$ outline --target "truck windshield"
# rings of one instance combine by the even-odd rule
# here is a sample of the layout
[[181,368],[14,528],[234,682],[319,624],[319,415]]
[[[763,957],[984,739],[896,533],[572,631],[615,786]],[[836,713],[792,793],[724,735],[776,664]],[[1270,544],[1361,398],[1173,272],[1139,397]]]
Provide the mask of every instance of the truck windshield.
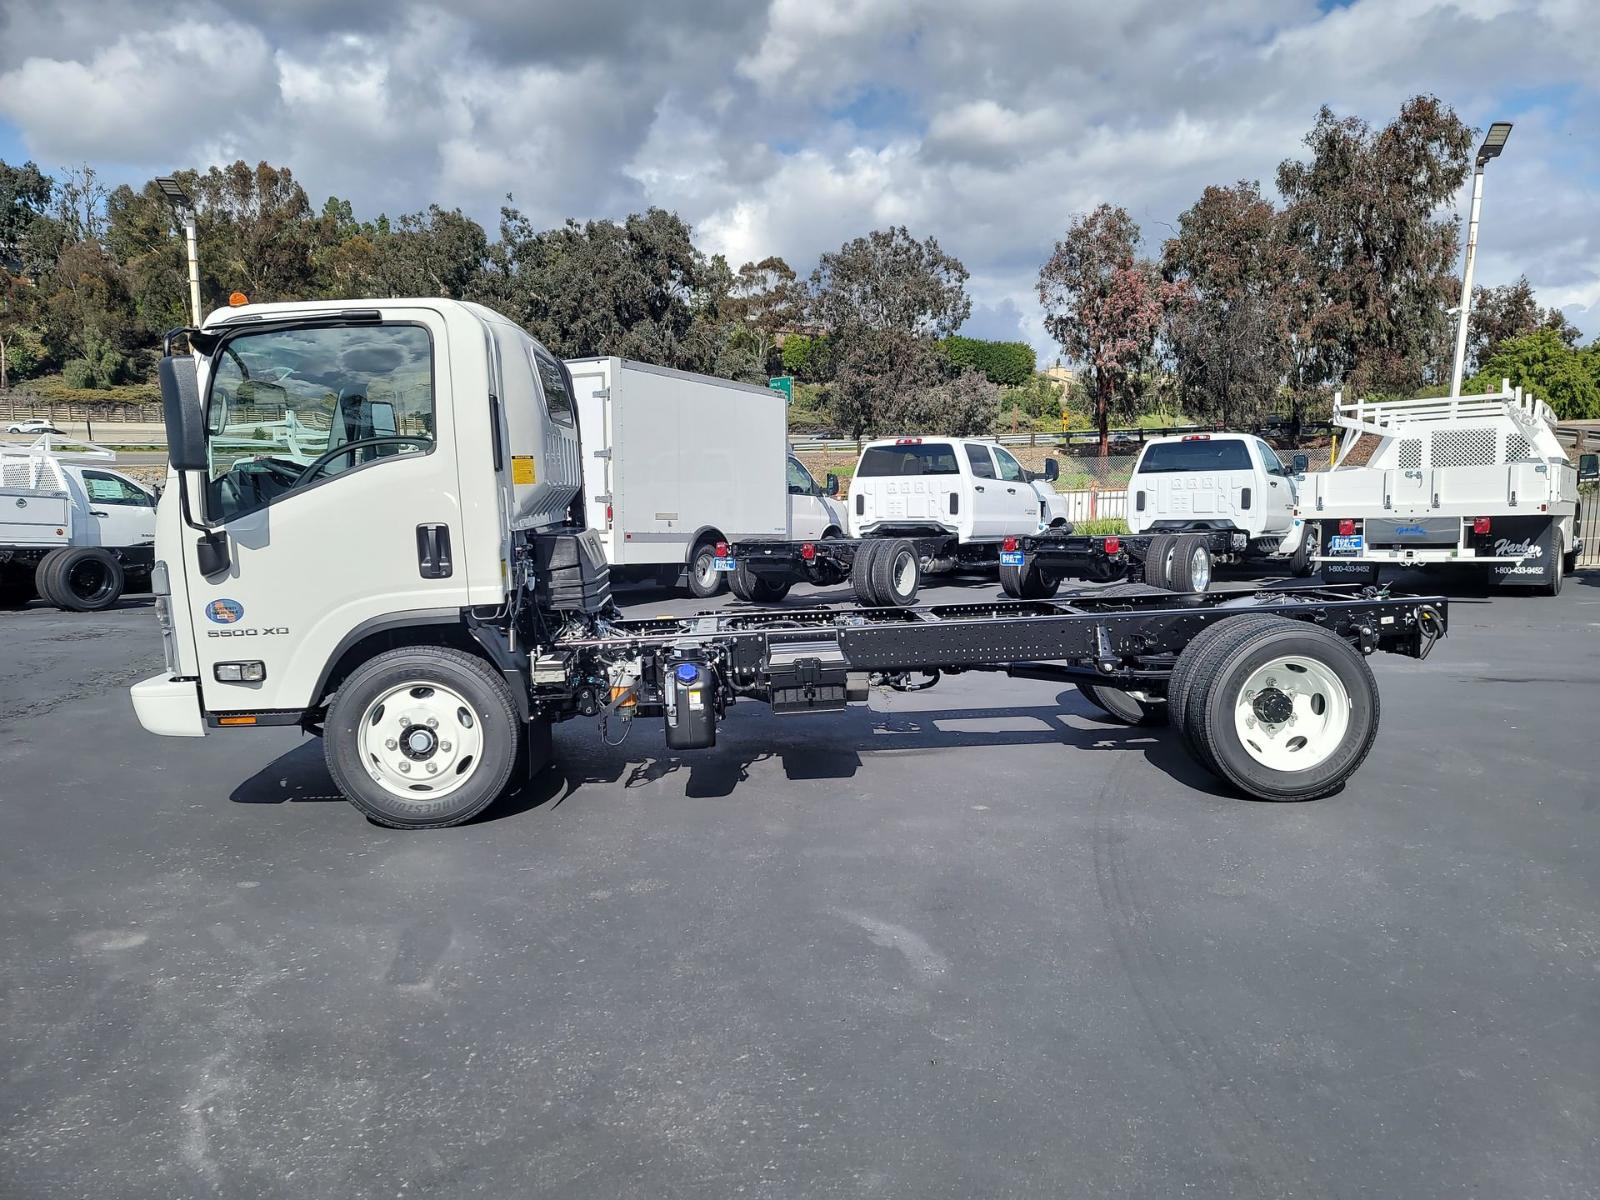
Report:
[[207,403],[208,454],[207,516],[224,521],[268,504],[289,490],[317,459],[345,444],[376,438],[395,438],[391,444],[365,446],[332,458],[316,471],[319,479],[395,454],[426,452],[434,436],[434,397],[431,338],[425,329],[417,325],[360,326],[268,330],[231,339],[218,354]]
[[871,447],[864,452],[856,472],[857,477],[936,475],[960,474],[954,449],[947,443],[909,443]]
[[1251,463],[1245,443],[1237,439],[1207,439],[1203,440],[1156,443],[1148,447],[1134,473],[1141,474],[1216,471],[1225,470],[1251,470]]

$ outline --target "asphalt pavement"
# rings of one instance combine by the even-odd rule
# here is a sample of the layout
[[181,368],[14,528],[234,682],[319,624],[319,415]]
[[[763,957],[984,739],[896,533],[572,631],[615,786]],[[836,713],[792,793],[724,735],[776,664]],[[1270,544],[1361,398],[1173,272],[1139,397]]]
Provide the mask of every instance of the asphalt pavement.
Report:
[[[834,715],[778,718],[751,702],[733,707],[713,751],[672,755],[651,721],[608,749],[585,720],[558,729],[560,764],[463,829],[417,834],[376,828],[333,796],[317,743],[289,730],[240,731],[193,741],[149,738],[136,727],[125,687],[161,664],[147,599],[95,616],[32,608],[0,616],[0,1197],[595,1197],[1575,1197],[1600,1195],[1600,877],[1595,864],[1600,676],[1600,575],[1587,574],[1557,598],[1477,597],[1453,605],[1451,634],[1426,662],[1378,656],[1383,722],[1373,755],[1341,794],[1305,805],[1237,800],[1186,758],[1170,732],[1108,725],[1069,688],[978,674]],[[691,611],[704,603],[633,592],[633,614]]]

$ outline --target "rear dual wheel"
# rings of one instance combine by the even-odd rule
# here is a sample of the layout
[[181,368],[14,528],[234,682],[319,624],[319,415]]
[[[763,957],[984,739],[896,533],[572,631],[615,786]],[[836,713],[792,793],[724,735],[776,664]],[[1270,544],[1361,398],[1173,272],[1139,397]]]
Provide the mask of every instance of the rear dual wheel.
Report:
[[35,586],[41,598],[61,609],[82,612],[102,611],[113,605],[123,595],[126,579],[122,565],[115,555],[103,547],[80,546],[59,548],[50,552],[39,563],[35,573]]
[[740,600],[752,603],[775,603],[785,598],[791,587],[791,582],[765,579],[752,571],[741,561],[728,580],[730,591]]
[[1180,655],[1168,686],[1169,717],[1198,761],[1246,795],[1268,800],[1311,800],[1337,790],[1367,756],[1377,733],[1380,707],[1376,683],[1364,658],[1344,640],[1318,627],[1279,616],[1244,616],[1221,621],[1195,638]]
[[1205,536],[1164,534],[1153,537],[1147,547],[1143,578],[1152,585],[1176,592],[1203,592],[1207,590],[1213,574],[1213,558]]
[[915,603],[920,586],[921,566],[915,544],[907,539],[868,539],[858,548],[852,565],[851,578],[852,587],[859,602],[871,607],[904,607]]
[[1023,600],[1049,599],[1057,594],[1061,582],[1059,578],[1042,570],[1030,555],[1021,567],[1001,564],[999,568],[999,582],[1008,597]]
[[710,598],[721,592],[727,581],[728,572],[716,569],[715,542],[705,541],[698,545],[690,561],[688,572],[688,589],[696,598]]

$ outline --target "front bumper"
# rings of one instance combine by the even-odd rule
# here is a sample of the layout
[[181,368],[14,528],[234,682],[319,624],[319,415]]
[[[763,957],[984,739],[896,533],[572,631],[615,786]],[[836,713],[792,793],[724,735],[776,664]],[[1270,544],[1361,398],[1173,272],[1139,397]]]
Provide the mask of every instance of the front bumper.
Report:
[[143,680],[133,685],[130,691],[136,714],[143,728],[150,733],[165,736],[196,737],[204,736],[205,730],[197,680],[174,678],[163,673]]

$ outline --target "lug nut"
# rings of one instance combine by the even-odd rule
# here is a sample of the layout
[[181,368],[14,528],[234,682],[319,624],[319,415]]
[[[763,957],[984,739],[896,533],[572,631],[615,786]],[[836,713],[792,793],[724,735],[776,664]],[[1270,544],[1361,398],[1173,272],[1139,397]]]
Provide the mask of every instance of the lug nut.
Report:
[[385,743],[386,749],[393,751],[397,749],[397,741],[394,739],[388,739]]
[[427,726],[431,729],[436,729],[439,723],[436,717],[429,717],[426,722]]
[[409,773],[411,769],[411,766],[409,762],[400,762],[399,767],[400,771],[404,773]]
[[431,774],[437,773],[438,767],[436,763],[429,762],[427,765],[427,771]]
[[449,752],[452,748],[451,743],[447,741],[441,741],[439,747],[442,752]]
[[402,716],[399,719],[399,724],[401,728],[408,728],[411,723],[408,717]]

